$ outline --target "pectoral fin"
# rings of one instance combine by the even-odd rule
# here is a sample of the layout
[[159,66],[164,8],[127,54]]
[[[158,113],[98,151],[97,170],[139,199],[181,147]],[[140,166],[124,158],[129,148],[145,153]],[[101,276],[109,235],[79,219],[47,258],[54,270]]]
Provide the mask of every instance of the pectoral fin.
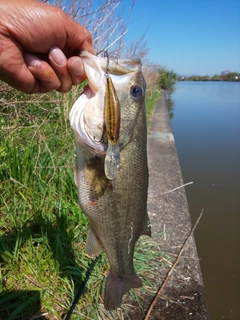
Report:
[[76,161],[75,165],[74,174],[74,180],[77,187],[78,187],[78,166]]
[[103,246],[99,240],[96,237],[92,230],[89,227],[86,243],[86,252],[89,256],[94,257],[98,255],[99,255],[102,250]]

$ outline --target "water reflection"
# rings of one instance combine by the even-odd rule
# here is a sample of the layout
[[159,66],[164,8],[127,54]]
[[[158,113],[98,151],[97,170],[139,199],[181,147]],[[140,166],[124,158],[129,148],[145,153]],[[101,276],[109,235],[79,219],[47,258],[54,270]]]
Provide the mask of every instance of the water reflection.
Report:
[[168,96],[167,101],[168,110],[170,119],[173,119],[174,115],[174,106],[175,102],[171,97],[171,96],[172,95]]

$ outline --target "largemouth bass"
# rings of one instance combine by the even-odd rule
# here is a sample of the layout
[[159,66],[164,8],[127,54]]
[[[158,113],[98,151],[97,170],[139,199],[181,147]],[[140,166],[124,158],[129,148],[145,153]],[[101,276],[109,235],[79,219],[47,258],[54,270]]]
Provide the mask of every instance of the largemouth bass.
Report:
[[[145,107],[145,83],[141,69],[141,63],[139,59],[131,60],[120,60],[116,61],[94,56],[84,50],[81,54],[88,80],[88,84],[79,98],[74,104],[69,116],[71,125],[75,133],[76,147],[76,156],[75,181],[78,188],[78,195],[81,208],[90,220],[90,224],[86,244],[86,253],[92,257],[99,254],[103,247],[106,251],[110,266],[110,270],[107,278],[104,299],[104,305],[107,310],[114,310],[120,306],[123,295],[131,289],[142,286],[141,281],[135,271],[133,263],[134,250],[136,242],[141,235],[150,235],[150,226],[147,209],[148,172],[146,143],[147,135]],[[105,157],[108,152],[110,142],[107,137],[106,122],[106,95],[112,95],[106,82],[109,75],[117,97],[116,108],[120,107],[120,115],[116,109],[116,117],[115,126],[119,128],[119,135],[116,142],[115,137],[111,138],[118,144],[120,153],[118,167],[112,178],[107,177]]]

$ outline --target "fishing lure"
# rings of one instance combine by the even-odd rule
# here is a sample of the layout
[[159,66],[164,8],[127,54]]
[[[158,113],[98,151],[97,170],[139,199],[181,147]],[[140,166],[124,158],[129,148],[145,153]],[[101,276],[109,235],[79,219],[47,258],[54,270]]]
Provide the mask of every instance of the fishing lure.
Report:
[[105,75],[106,77],[106,82],[105,105],[105,118],[106,134],[108,142],[108,146],[105,159],[105,163],[104,168],[106,177],[110,180],[115,178],[120,165],[120,153],[119,144],[118,139],[119,141],[120,123],[120,105],[118,97],[114,86],[111,78],[108,71],[109,63],[109,58],[107,54],[107,66]]

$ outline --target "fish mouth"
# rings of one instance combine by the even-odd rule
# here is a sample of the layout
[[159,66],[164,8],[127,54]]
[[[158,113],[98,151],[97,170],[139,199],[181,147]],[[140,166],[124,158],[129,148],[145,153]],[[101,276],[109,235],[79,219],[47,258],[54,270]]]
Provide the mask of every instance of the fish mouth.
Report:
[[[105,136],[104,116],[104,112],[103,108],[96,108],[100,100],[95,97],[98,95],[101,97],[105,94],[99,90],[96,95],[87,83],[79,99],[78,104],[73,107],[69,115],[70,123],[77,137],[77,140],[82,141],[89,147],[90,147],[94,154],[98,155],[102,155],[106,153],[107,148],[107,144]],[[86,108],[90,110],[89,112],[85,112]]]

